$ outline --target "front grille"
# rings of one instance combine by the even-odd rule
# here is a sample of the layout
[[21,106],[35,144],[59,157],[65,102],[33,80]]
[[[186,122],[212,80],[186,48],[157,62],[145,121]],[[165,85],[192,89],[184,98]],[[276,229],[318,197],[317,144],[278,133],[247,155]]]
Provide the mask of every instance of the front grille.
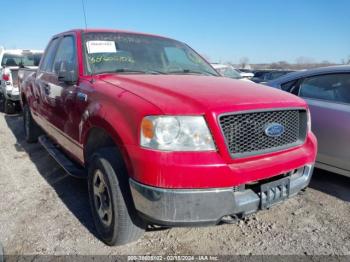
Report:
[[[307,114],[305,109],[294,109],[292,110],[264,111],[254,112],[244,112],[220,115],[219,119],[220,125],[224,135],[228,149],[232,157],[236,158],[255,155],[277,151],[295,146],[301,144],[305,141],[307,130]],[[284,127],[284,131],[281,135],[272,137],[267,135],[265,131],[268,125],[277,123]]]

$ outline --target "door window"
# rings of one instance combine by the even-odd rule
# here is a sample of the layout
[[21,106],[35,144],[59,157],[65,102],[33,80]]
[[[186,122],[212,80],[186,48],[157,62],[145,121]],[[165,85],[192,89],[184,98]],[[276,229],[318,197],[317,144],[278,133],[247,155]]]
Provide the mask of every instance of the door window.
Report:
[[75,42],[73,37],[71,36],[65,36],[61,41],[58,48],[54,61],[54,64],[53,71],[56,75],[61,70],[73,71],[76,72],[76,57]]
[[334,102],[346,103],[350,103],[350,74],[329,74],[327,75],[323,75],[311,77],[304,79],[300,86],[299,94],[301,97],[308,98],[323,100]]
[[299,79],[295,80],[294,80],[281,84],[281,89],[285,91],[289,92],[295,95],[298,95],[298,83]]
[[52,72],[53,63],[53,59],[54,59],[57,47],[59,40],[60,39],[56,38],[52,40],[47,49],[43,58],[43,61],[40,67],[40,70],[43,71],[48,72]]

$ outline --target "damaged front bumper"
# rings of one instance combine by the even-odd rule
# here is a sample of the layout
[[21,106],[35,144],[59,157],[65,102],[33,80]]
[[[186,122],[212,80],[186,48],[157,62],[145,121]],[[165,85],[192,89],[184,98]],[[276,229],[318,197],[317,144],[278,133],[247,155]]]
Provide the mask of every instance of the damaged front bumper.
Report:
[[[258,190],[247,187],[243,189],[241,187],[200,189],[169,189],[153,187],[141,184],[132,179],[129,180],[133,199],[137,210],[144,219],[154,224],[169,226],[183,226],[198,225],[217,224],[227,216],[236,216],[243,217],[255,212],[262,208],[266,208],[266,196],[271,203],[280,202],[286,198],[296,195],[301,190],[308,186],[313,172],[313,164],[309,164],[287,175],[282,179],[288,179],[288,185],[281,185],[281,191],[278,187],[270,189],[267,195]],[[277,198],[282,199],[279,202]]]

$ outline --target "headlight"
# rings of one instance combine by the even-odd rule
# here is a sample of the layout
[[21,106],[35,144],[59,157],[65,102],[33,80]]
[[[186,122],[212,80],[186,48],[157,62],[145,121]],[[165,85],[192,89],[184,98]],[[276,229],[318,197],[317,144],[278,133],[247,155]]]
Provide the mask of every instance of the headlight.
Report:
[[311,130],[311,114],[309,108],[307,111],[307,124],[308,132],[312,131]]
[[216,149],[213,141],[212,136],[204,119],[202,116],[147,116],[142,120],[141,127],[141,146],[154,149],[169,151],[208,151]]

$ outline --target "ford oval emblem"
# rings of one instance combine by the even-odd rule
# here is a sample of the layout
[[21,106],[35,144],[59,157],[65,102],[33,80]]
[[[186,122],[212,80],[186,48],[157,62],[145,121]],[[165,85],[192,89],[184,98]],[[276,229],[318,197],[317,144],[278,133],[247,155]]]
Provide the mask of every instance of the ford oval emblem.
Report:
[[278,123],[270,123],[268,124],[267,124],[264,130],[265,134],[270,137],[276,137],[280,136],[284,133],[285,129],[284,126]]

